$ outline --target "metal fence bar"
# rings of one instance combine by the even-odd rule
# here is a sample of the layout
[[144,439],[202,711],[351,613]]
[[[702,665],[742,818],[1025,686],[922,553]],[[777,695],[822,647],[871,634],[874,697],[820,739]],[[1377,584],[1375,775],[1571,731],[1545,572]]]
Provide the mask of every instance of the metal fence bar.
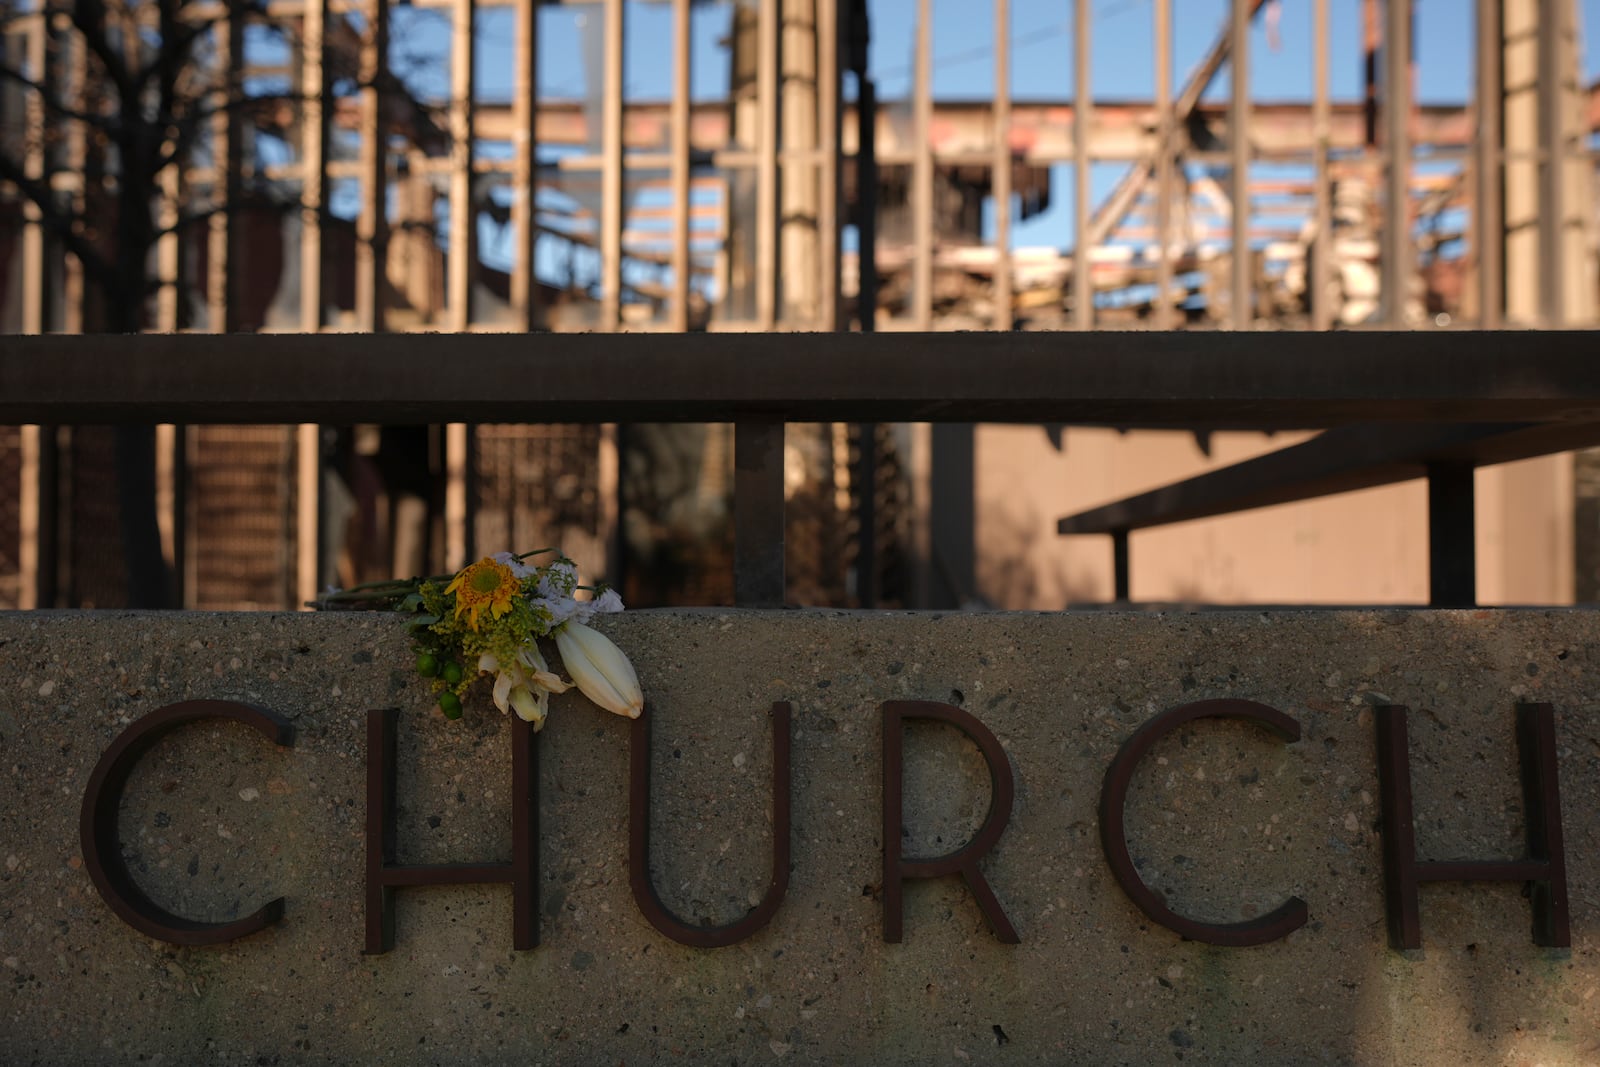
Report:
[[215,333],[231,333],[237,325],[241,225],[235,209],[242,199],[242,176],[244,125],[240,108],[232,99],[235,89],[241,85],[244,51],[244,6],[229,4],[230,16],[219,20],[213,31],[217,35],[218,67],[227,73],[216,96],[219,112],[212,117],[213,155],[211,171],[211,193],[214,205],[225,208],[209,218],[209,251],[207,289],[210,330]]
[[1566,100],[1569,86],[1565,44],[1567,17],[1572,5],[1570,0],[1541,0],[1537,21],[1539,141],[1543,156],[1539,166],[1539,203],[1538,220],[1540,311],[1541,326],[1559,329],[1565,322],[1565,242]]
[[1156,291],[1153,320],[1157,329],[1172,329],[1172,201],[1175,183],[1175,155],[1172,140],[1171,74],[1172,54],[1171,0],[1154,0],[1154,55],[1155,105],[1158,117],[1157,134],[1158,153],[1155,165],[1157,262]]
[[216,358],[215,341],[202,335],[15,336],[0,350],[0,423],[469,422],[735,421],[752,413],[786,421],[1044,421],[1099,425],[1280,429],[1379,421],[1446,422],[1588,419],[1600,404],[1600,361],[1595,360],[1592,332],[1544,331],[1535,347],[1517,333],[1460,331],[1265,334],[1249,339],[1220,332],[971,333],[630,335],[542,334],[239,335],[229,339],[227,360]]
[[362,141],[359,159],[362,185],[362,207],[357,222],[356,271],[356,318],[358,328],[367,333],[379,333],[386,328],[385,300],[389,228],[387,213],[387,148],[382,133],[383,83],[388,73],[388,42],[389,0],[371,0],[361,52],[361,92]]
[[[44,333],[49,327],[50,305],[47,234],[44,218],[39,206],[31,197],[23,197],[20,204],[23,223],[20,260],[21,330],[28,334]],[[46,143],[47,113],[42,95],[36,91],[26,93],[24,104],[24,175],[30,182],[43,183],[47,181],[48,164]],[[28,22],[25,47],[27,66],[43,86],[53,89],[48,44],[48,27],[43,15],[34,15]]]
[[741,607],[780,607],[785,600],[784,519],[784,422],[764,418],[742,418],[735,423],[734,564],[734,602]]
[[476,257],[476,215],[473,202],[475,50],[474,26],[476,9],[474,0],[452,0],[450,73],[451,95],[449,114],[451,142],[449,158],[449,189],[448,194],[449,240],[447,252],[447,300],[449,328],[458,332],[467,330],[472,320],[472,288]]
[[330,127],[328,121],[331,95],[326,74],[327,59],[326,38],[328,0],[307,0],[300,45],[300,82],[302,116],[301,171],[302,188],[301,207],[300,328],[308,333],[321,330],[324,299],[323,258],[323,225],[327,192],[327,160]]
[[778,268],[779,213],[778,188],[779,117],[781,88],[778,68],[781,12],[778,0],[760,0],[758,32],[758,146],[755,273],[756,283],[755,303],[757,327],[764,331],[772,331],[777,321],[779,285]]
[[918,0],[916,29],[913,119],[916,149],[913,170],[911,201],[914,218],[911,316],[915,329],[930,330],[932,323],[933,258],[935,241],[933,204],[935,169],[931,135],[932,117],[932,0]]
[[1313,111],[1314,143],[1313,156],[1315,212],[1315,241],[1307,274],[1310,297],[1311,323],[1314,330],[1325,330],[1332,327],[1333,303],[1330,284],[1335,245],[1332,222],[1329,163],[1330,91],[1329,68],[1330,34],[1329,21],[1329,0],[1314,0],[1312,47],[1313,55]]
[[690,126],[691,0],[673,0],[673,51],[672,96],[670,111],[672,215],[671,219],[672,237],[671,267],[673,277],[670,301],[670,326],[681,333],[689,328],[690,275],[692,268],[690,253],[690,181],[691,145]]
[[1090,129],[1093,116],[1091,76],[1092,0],[1075,0],[1075,69],[1076,85],[1073,100],[1073,151],[1075,171],[1075,207],[1073,273],[1074,325],[1081,330],[1092,330],[1094,325],[1093,283],[1091,262],[1093,242],[1090,236],[1091,188]]
[[511,206],[512,226],[516,235],[510,284],[511,303],[519,326],[530,331],[539,327],[539,290],[536,267],[538,236],[537,216],[538,150],[537,130],[539,5],[536,0],[515,0],[512,149],[513,153]]
[[838,18],[842,0],[819,0],[816,11],[818,102],[817,119],[818,141],[824,158],[816,170],[818,185],[819,274],[819,328],[825,331],[841,329],[840,282],[841,278],[840,229],[842,129],[841,118],[842,73],[841,54],[843,45]]
[[1249,35],[1254,5],[1248,0],[1232,0],[1231,90],[1228,122],[1232,171],[1230,189],[1232,208],[1231,277],[1230,286],[1232,329],[1244,330],[1252,327],[1253,307],[1253,261],[1249,238],[1251,211],[1249,180],[1251,151],[1249,133],[1251,117]]
[[1010,331],[1013,327],[1013,294],[1010,247],[1011,223],[1012,167],[1010,141],[1011,119],[1010,66],[1009,58],[1010,15],[1009,0],[994,0],[995,40],[994,62],[995,72],[994,135],[991,183],[995,222],[994,314],[993,329]]
[[599,330],[612,331],[619,327],[622,301],[622,243],[624,195],[624,154],[623,131],[624,105],[624,0],[604,0],[604,63],[602,117],[602,201],[600,211],[602,275]]
[[1500,0],[1478,0],[1476,15],[1476,48],[1474,161],[1476,181],[1473,214],[1480,328],[1497,329],[1501,325],[1504,305],[1503,272],[1501,125],[1503,102],[1501,83],[1503,51]]
[[1413,239],[1411,233],[1410,175],[1412,170],[1410,124],[1412,111],[1411,60],[1412,6],[1410,0],[1386,0],[1383,43],[1384,63],[1383,103],[1383,153],[1387,165],[1382,244],[1382,270],[1383,320],[1391,326],[1403,327],[1414,265]]

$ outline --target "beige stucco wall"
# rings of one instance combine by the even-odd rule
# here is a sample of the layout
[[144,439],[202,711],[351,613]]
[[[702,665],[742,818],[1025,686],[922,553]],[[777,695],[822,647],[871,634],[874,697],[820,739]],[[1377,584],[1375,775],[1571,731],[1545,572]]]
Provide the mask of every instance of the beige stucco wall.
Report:
[[[1111,547],[1106,536],[1058,537],[1054,525],[1058,518],[1304,440],[1306,433],[1219,433],[1211,436],[1209,458],[1191,433],[1068,428],[1059,451],[1039,427],[983,425],[976,434],[978,584],[981,595],[999,608],[1046,609],[1111,599]],[[1420,481],[1137,532],[1131,538],[1131,591],[1134,601],[1202,603],[1423,604],[1428,595],[1426,485]],[[1568,604],[1573,599],[1572,490],[1571,457],[1564,454],[1480,470],[1477,477],[1477,547],[1480,604]]]

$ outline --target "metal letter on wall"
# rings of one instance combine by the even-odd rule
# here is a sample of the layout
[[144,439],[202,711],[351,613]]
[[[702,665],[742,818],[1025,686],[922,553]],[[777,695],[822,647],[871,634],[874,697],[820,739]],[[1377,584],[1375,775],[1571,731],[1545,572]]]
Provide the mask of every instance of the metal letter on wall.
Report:
[[1129,897],[1149,918],[1188,939],[1221,946],[1240,947],[1263,944],[1284,937],[1307,922],[1306,902],[1293,896],[1267,915],[1229,925],[1203,922],[1179,915],[1168,907],[1163,897],[1142,880],[1127,847],[1125,828],[1125,806],[1131,779],[1140,761],[1160,740],[1185,723],[1205,718],[1238,719],[1255,722],[1289,742],[1300,740],[1299,722],[1271,707],[1247,700],[1219,699],[1188,703],[1157,715],[1138,729],[1124,744],[1107,770],[1101,795],[1100,822],[1102,849],[1117,881]]
[[275,898],[248,916],[226,923],[199,922],[173,914],[154,902],[136,883],[123,858],[117,822],[123,791],[138,760],[162,737],[173,730],[192,723],[215,720],[239,722],[260,732],[276,745],[287,747],[293,743],[293,727],[287,720],[270,711],[228,701],[197,700],[168,705],[141,718],[124,730],[104,753],[89,778],[80,815],[80,834],[85,866],[95,887],[112,910],[133,928],[150,937],[180,945],[195,946],[225,943],[259,931],[283,918],[284,898]]
[[791,704],[775,702],[770,711],[773,752],[773,824],[771,880],[762,901],[741,920],[719,927],[690,926],[671,913],[659,899],[649,868],[650,763],[651,715],[648,708],[630,724],[630,762],[629,855],[630,883],[637,906],[654,927],[665,936],[684,945],[701,948],[723,947],[749,938],[769,922],[786,896],[791,862]]
[[1528,883],[1533,919],[1533,942],[1546,947],[1570,947],[1569,914],[1552,708],[1546,703],[1517,706],[1517,734],[1524,802],[1526,857],[1514,861],[1418,861],[1416,857],[1406,706],[1388,706],[1377,708],[1378,765],[1383,818],[1386,897],[1391,947],[1398,949],[1421,948],[1418,884],[1430,881],[1507,881]]
[[[933,878],[960,872],[983,912],[997,940],[1013,945],[1021,941],[978,866],[978,861],[995,847],[1004,831],[1014,804],[1015,786],[1009,759],[996,736],[971,714],[950,704],[922,701],[889,701],[881,705],[883,720],[883,862],[884,942],[901,943],[903,919],[903,879]],[[903,747],[903,724],[906,719],[933,720],[955,726],[978,746],[991,774],[991,804],[981,828],[966,845],[941,857],[917,860],[902,857],[904,756]]]
[[512,826],[513,858],[509,864],[404,865],[397,862],[396,791],[396,708],[368,712],[368,747],[366,861],[366,944],[365,955],[385,954],[394,947],[395,925],[393,892],[396,888],[462,884],[511,883],[513,891],[513,948],[530,950],[538,945],[537,889],[538,802],[536,732],[519,716],[511,715],[512,777]]

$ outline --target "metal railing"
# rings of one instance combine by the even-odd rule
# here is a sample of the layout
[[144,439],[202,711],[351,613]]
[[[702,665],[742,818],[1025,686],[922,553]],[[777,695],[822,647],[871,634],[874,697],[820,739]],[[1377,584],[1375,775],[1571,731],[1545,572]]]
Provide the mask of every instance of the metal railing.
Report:
[[6,337],[0,344],[0,424],[213,423],[731,422],[735,424],[735,600],[739,605],[766,606],[783,602],[783,429],[786,422],[849,421],[1064,423],[1121,427],[1278,430],[1339,427],[1362,423],[1497,424],[1535,443],[1529,455],[1568,449],[1600,427],[1600,368],[1594,334],[1570,332],[1332,333],[1197,333],[750,334],[690,335],[180,335]]

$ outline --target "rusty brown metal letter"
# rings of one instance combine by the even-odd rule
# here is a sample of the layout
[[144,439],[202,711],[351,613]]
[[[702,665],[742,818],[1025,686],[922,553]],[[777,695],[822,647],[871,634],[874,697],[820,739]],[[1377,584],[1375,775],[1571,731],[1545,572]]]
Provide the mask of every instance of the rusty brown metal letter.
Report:
[[521,717],[511,715],[512,777],[512,861],[508,864],[466,864],[410,865],[397,863],[396,792],[396,709],[369,710],[366,845],[366,955],[390,952],[395,941],[394,890],[402,887],[495,883],[510,883],[513,891],[513,949],[530,950],[538,945],[537,886],[538,823],[537,734]]
[[1528,883],[1533,922],[1533,942],[1544,947],[1569,947],[1571,942],[1553,715],[1549,703],[1517,705],[1517,734],[1524,802],[1526,854],[1522,859],[1505,861],[1420,861],[1416,859],[1406,706],[1385,706],[1377,709],[1378,766],[1382,802],[1386,897],[1390,944],[1395,949],[1421,948],[1418,888],[1421,882],[1456,881],[1507,881]]
[[1195,702],[1173,708],[1150,719],[1127,739],[1106,772],[1100,802],[1100,831],[1103,851],[1116,879],[1124,891],[1147,917],[1188,939],[1220,946],[1237,947],[1257,945],[1283,938],[1307,922],[1307,904],[1294,896],[1266,915],[1237,923],[1225,924],[1201,922],[1178,914],[1168,907],[1163,897],[1142,880],[1127,848],[1125,826],[1125,804],[1132,777],[1141,759],[1164,737],[1185,723],[1205,718],[1240,719],[1256,723],[1291,743],[1301,738],[1298,721],[1266,705],[1239,699],[1215,699]]
[[188,946],[221,944],[259,931],[283,918],[284,898],[273,899],[248,916],[226,923],[211,923],[185,919],[159,906],[137,885],[122,856],[118,827],[120,800],[131,773],[144,754],[164,735],[184,725],[211,720],[234,721],[255,729],[278,746],[292,746],[294,728],[286,719],[268,710],[230,701],[196,700],[169,705],[140,718],[121,733],[103,754],[90,776],[80,815],[80,835],[85,867],[101,896],[117,915],[141,933],[163,941]]
[[662,904],[649,869],[650,762],[651,716],[649,709],[631,723],[630,748],[629,868],[631,888],[638,908],[658,931],[670,939],[690,947],[707,948],[723,947],[749,938],[769,922],[786,896],[791,862],[791,705],[786,702],[775,702],[770,711],[773,753],[773,825],[771,878],[763,901],[739,921],[718,927],[688,926]]
[[[1021,941],[977,864],[995,847],[1004,831],[1014,804],[1015,786],[1009,758],[995,735],[970,713],[946,703],[922,701],[891,701],[881,704],[883,719],[883,940],[889,943],[901,943],[903,920],[903,881],[960,873],[983,912],[997,940],[1012,945]],[[904,756],[903,749],[903,724],[906,719],[933,720],[957,727],[979,747],[991,774],[991,804],[981,829],[966,845],[943,856],[929,859],[904,859],[902,853]]]

